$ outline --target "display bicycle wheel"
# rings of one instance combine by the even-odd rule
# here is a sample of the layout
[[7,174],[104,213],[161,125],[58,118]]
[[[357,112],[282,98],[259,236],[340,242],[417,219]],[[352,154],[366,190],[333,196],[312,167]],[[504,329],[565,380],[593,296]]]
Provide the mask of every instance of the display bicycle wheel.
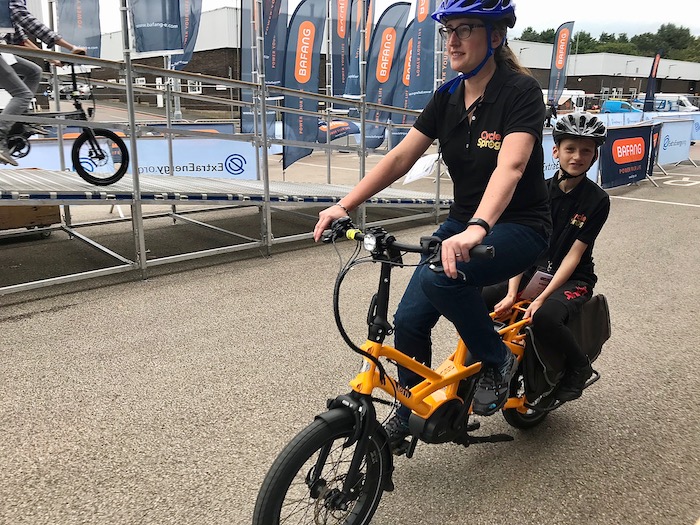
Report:
[[72,148],[72,160],[75,171],[86,181],[99,186],[114,184],[122,178],[127,170],[129,162],[129,153],[123,140],[114,132],[104,129],[89,129],[85,128],[75,141]]

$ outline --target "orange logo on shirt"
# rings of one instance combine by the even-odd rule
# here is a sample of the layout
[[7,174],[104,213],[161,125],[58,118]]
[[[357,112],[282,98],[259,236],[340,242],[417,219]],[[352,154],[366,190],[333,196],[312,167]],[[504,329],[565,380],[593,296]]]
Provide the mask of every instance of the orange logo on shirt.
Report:
[[477,142],[477,147],[481,148],[485,148],[492,149],[496,151],[500,150],[502,142],[502,136],[497,132],[491,132],[483,131],[480,136]]

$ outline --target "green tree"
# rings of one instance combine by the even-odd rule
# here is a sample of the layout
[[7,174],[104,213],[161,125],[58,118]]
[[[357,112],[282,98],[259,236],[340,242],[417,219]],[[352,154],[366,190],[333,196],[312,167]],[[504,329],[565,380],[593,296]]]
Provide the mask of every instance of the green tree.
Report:
[[584,31],[576,32],[572,41],[572,49],[581,54],[586,53],[597,52],[598,43],[596,39],[591,36],[590,33]]
[[657,37],[662,48],[666,50],[669,54],[675,50],[684,50],[691,44],[694,38],[690,33],[690,29],[683,27],[678,27],[673,24],[662,24],[657,33]]
[[637,47],[638,51],[641,56],[653,56],[661,47],[661,42],[657,35],[650,33],[645,33],[633,36],[630,41],[633,44]]

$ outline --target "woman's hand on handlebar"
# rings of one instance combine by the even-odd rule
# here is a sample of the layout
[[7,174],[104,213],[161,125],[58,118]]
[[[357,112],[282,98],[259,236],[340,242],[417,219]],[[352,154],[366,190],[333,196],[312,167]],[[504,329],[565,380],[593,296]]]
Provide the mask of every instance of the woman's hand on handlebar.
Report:
[[441,256],[444,273],[449,277],[454,279],[458,278],[457,267],[457,262],[467,262],[470,260],[469,251],[476,246],[480,244],[485,236],[485,231],[479,227],[468,229],[443,241],[442,244]]
[[334,220],[347,216],[346,211],[341,206],[333,205],[319,212],[319,219],[313,231],[314,241],[318,242],[320,239],[324,231],[329,228]]

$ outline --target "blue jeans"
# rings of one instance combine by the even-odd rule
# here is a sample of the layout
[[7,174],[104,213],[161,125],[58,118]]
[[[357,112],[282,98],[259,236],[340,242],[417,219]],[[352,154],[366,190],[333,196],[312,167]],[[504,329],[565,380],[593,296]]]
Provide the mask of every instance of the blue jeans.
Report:
[[[12,65],[8,65],[4,59],[0,58],[0,88],[4,89],[13,97],[2,112],[3,116],[20,115],[26,113],[37,90],[41,79],[42,70],[39,66],[28,60],[18,56],[14,58],[18,61]],[[0,121],[0,140],[4,141],[13,123],[12,121]]]
[[[417,267],[401,300],[394,318],[395,329],[394,342],[397,349],[427,366],[431,366],[432,345],[430,332],[442,315],[452,322],[472,355],[486,366],[499,367],[507,361],[509,351],[496,332],[481,294],[481,287],[501,282],[524,271],[534,264],[537,258],[547,248],[547,240],[532,228],[517,224],[506,223],[495,225],[482,242],[495,247],[494,259],[475,259],[457,264],[457,269],[466,276],[466,280],[448,278],[442,273],[436,273],[426,265]],[[449,217],[434,234],[443,240],[463,231],[467,225]],[[399,367],[399,382],[406,387],[414,386],[424,378],[402,367]],[[409,411],[402,406],[398,414],[408,417]]]

